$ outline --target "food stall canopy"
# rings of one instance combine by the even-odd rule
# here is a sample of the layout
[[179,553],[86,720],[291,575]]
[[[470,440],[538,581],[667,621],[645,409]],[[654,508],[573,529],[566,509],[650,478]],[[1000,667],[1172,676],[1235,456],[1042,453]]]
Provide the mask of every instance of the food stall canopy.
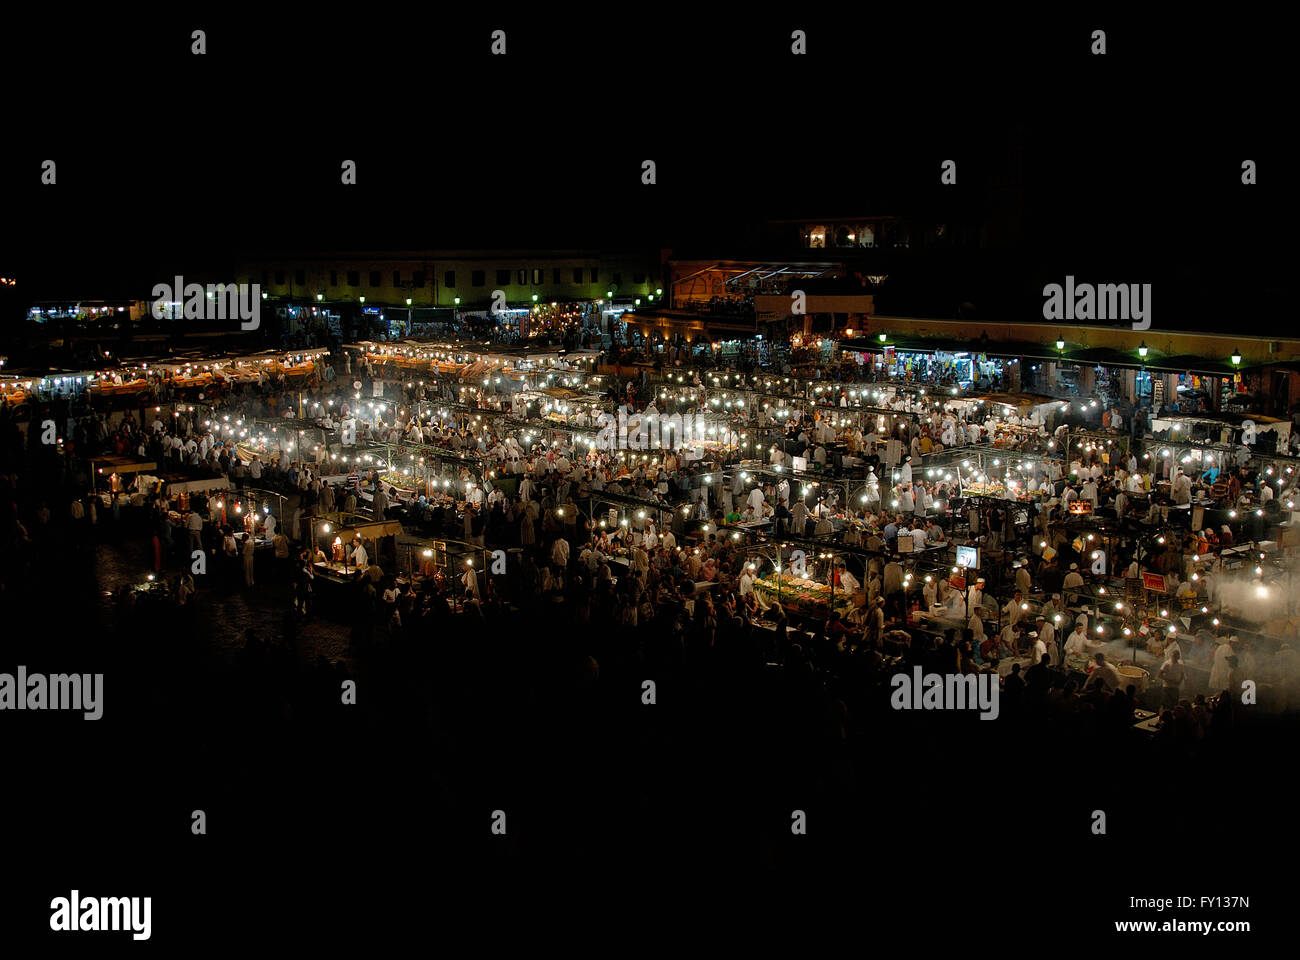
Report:
[[92,461],[92,467],[96,473],[107,475],[115,473],[122,474],[156,470],[158,465],[153,461],[121,456],[106,456],[97,458]]
[[1187,441],[1194,439],[1197,434],[1207,435],[1212,439],[1223,436],[1223,442],[1227,442],[1224,431],[1230,433],[1242,429],[1247,422],[1253,423],[1256,433],[1272,431],[1276,433],[1280,443],[1289,440],[1292,425],[1290,421],[1259,414],[1238,414],[1226,413],[1180,414],[1169,414],[1151,419],[1151,428],[1154,433],[1169,431],[1176,436],[1169,438]]
[[224,477],[218,477],[167,483],[167,490],[169,494],[205,492],[230,489],[230,484],[228,479]]
[[375,540],[386,536],[402,534],[402,524],[397,521],[374,521],[345,525],[338,529],[336,535],[343,538],[345,542],[355,535],[359,535],[364,539]]
[[1046,408],[1062,402],[1048,396],[1022,392],[999,392],[978,395],[972,399],[983,400],[986,405],[997,407],[1012,407],[1021,415],[1031,412],[1036,408],[1042,407]]

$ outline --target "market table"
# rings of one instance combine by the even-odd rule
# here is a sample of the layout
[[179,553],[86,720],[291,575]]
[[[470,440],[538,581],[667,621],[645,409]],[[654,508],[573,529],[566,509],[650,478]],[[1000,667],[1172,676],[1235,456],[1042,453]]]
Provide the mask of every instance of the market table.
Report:
[[355,566],[332,562],[318,562],[313,564],[317,577],[327,582],[342,583],[348,583],[355,582],[365,572]]
[[[1134,724],[1133,728],[1144,733],[1153,734],[1158,731],[1160,718],[1158,714],[1152,714],[1146,716],[1138,722]],[[1146,711],[1135,711],[1135,717],[1139,714],[1146,714]]]

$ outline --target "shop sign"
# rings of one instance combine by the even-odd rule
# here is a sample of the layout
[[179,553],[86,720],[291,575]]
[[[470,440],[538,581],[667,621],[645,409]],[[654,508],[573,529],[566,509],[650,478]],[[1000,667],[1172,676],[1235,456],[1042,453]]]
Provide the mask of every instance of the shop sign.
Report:
[[1163,575],[1157,573],[1143,572],[1142,579],[1146,589],[1156,592],[1163,593],[1167,592],[1165,579]]

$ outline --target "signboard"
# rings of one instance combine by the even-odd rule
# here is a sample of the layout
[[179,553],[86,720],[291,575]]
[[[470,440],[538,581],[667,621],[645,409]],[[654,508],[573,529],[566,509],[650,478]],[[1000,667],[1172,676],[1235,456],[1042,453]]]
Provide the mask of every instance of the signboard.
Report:
[[1084,515],[1093,513],[1093,504],[1091,499],[1078,498],[1071,501],[1067,512],[1071,515]]
[[1160,404],[1164,399],[1165,385],[1163,376],[1152,376],[1152,392],[1153,404]]
[[966,578],[962,575],[951,575],[949,582],[950,587],[960,590],[965,590],[966,586]]
[[961,568],[966,569],[978,569],[980,565],[979,558],[979,548],[970,546],[956,546],[956,565]]
[[1135,600],[1141,598],[1144,587],[1144,580],[1140,577],[1135,578],[1129,577],[1125,577],[1125,598],[1128,600]]
[[1204,514],[1204,506],[1195,506],[1192,511],[1191,530],[1195,532],[1199,531],[1203,528]]
[[1148,590],[1162,593],[1166,592],[1166,583],[1163,575],[1157,573],[1143,572],[1142,577],[1143,583]]
[[382,397],[384,392],[383,389],[385,383],[381,380],[375,380],[372,384],[372,397]]

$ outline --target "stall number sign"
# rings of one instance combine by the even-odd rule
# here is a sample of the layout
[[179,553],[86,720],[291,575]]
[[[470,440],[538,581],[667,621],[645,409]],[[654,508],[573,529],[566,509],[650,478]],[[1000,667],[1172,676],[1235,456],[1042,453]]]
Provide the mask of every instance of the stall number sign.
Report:
[[1154,592],[1162,593],[1166,592],[1166,585],[1164,576],[1157,573],[1144,572],[1142,575],[1142,580],[1146,588]]

